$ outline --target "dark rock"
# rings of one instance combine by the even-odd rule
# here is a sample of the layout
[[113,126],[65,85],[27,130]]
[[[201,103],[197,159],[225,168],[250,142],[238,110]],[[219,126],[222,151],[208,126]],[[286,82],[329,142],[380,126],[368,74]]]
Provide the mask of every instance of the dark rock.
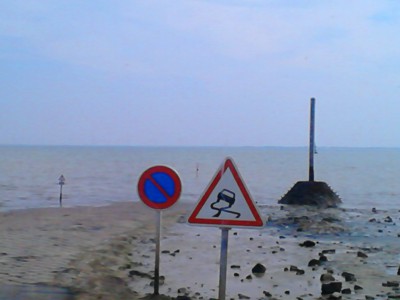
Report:
[[368,256],[368,255],[361,251],[358,251],[357,253],[357,257],[363,258],[367,258]]
[[324,273],[326,274],[322,274],[320,277],[320,281],[323,282],[330,282],[335,281],[335,279],[332,274],[328,273]]
[[178,293],[183,294],[187,292],[187,289],[185,288],[179,288],[177,291]]
[[250,299],[250,297],[243,294],[238,293],[240,294],[238,294],[239,299]]
[[387,281],[386,283],[382,283],[382,286],[387,287],[398,287],[400,286],[399,282],[395,281]]
[[346,282],[352,282],[357,281],[355,275],[351,273],[347,272],[342,272],[341,276],[344,277]]
[[335,292],[339,292],[340,294],[342,287],[342,282],[335,281],[333,282],[327,283],[323,283],[321,287],[321,292],[323,295],[332,294]]
[[298,271],[297,269],[296,275],[301,275],[305,274],[305,271],[301,269],[299,269]]
[[351,289],[350,288],[346,288],[341,291],[343,295],[344,294],[351,294]]
[[191,300],[191,298],[187,296],[178,296],[174,299],[179,300]]
[[334,249],[328,249],[326,250],[322,250],[322,254],[332,254],[336,253],[336,250]]
[[327,207],[336,207],[342,202],[338,195],[324,182],[312,181],[299,181],[277,202],[281,204],[298,205],[309,205],[316,206],[324,208]]
[[267,297],[272,297],[272,294],[267,291],[263,291],[263,294]]
[[251,277],[253,276],[250,275],[246,276],[247,281],[248,280],[251,280],[253,278]]
[[354,288],[355,291],[359,290],[363,290],[363,287],[359,286],[360,285],[355,285]]
[[301,247],[314,247],[316,243],[312,241],[308,240],[304,241],[303,243],[299,244]]
[[240,269],[240,265],[231,265],[231,268],[234,269]]
[[135,270],[130,270],[132,271],[129,271],[128,275],[129,277],[136,276],[143,278],[147,278],[152,279],[154,278],[149,274],[139,271]]
[[296,272],[300,269],[296,266],[291,265],[289,269],[291,272]]
[[400,275],[400,265],[397,272],[397,275]]
[[384,220],[384,222],[390,223],[393,222],[392,218],[389,216],[387,216]]
[[287,289],[284,293],[287,295],[291,294],[290,293],[289,289],[288,291]]
[[308,264],[309,267],[317,266],[321,265],[321,264],[320,260],[315,259],[311,259]]
[[252,273],[255,274],[261,274],[265,273],[266,269],[267,268],[263,265],[259,263],[257,263],[252,269]]
[[375,297],[367,295],[365,297],[366,300],[374,300],[375,298]]
[[321,262],[325,262],[329,260],[327,258],[326,256],[321,254],[319,258],[319,259]]
[[234,273],[234,277],[239,277],[241,275],[238,273]]

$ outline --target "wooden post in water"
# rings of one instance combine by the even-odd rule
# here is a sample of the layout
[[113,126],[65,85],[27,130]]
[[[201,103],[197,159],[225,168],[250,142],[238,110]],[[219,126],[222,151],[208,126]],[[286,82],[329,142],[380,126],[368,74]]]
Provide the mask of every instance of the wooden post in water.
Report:
[[314,139],[315,139],[314,135],[315,131],[315,98],[311,98],[310,105],[310,134],[309,155],[309,181],[312,182],[314,181],[314,158],[315,144]]

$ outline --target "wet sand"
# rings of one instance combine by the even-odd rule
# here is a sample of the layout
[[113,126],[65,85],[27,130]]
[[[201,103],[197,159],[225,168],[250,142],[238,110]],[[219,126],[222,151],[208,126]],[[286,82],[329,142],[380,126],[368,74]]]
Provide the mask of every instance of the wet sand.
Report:
[[[340,296],[344,299],[384,299],[400,297],[398,269],[399,265],[400,211],[333,209],[318,210],[313,207],[275,206],[261,206],[263,215],[269,219],[263,230],[231,228],[229,235],[227,289],[227,299],[335,299]],[[153,292],[153,283],[156,212],[139,203],[119,203],[105,207],[53,208],[15,211],[0,214],[0,284],[4,295],[5,291],[14,298],[0,297],[0,299],[21,299],[18,295],[22,290],[27,299],[142,299]],[[188,226],[184,218],[194,205],[180,202],[163,214],[163,224],[160,268],[161,282],[159,299],[171,299],[184,296],[194,299],[204,299],[217,298],[219,269],[220,241],[221,232],[218,228]],[[341,286],[338,294],[322,294],[322,285],[326,289],[333,281],[332,288]],[[265,272],[256,274],[252,270],[257,263],[266,267]],[[54,298],[43,298],[51,294]]]

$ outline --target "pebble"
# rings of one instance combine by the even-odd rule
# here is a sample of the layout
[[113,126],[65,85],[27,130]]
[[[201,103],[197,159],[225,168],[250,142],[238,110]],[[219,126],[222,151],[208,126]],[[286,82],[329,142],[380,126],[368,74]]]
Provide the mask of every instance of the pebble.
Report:
[[351,289],[350,288],[346,288],[342,290],[342,294],[351,294]]
[[302,247],[313,247],[317,244],[315,242],[310,240],[307,240],[303,242],[304,243],[298,244]]
[[351,273],[347,272],[342,272],[341,276],[344,277],[346,282],[352,282],[357,281],[355,275]]
[[320,277],[320,281],[323,282],[328,282],[335,281],[335,279],[333,275],[329,273],[324,273],[326,274],[322,274]]
[[328,283],[322,283],[321,289],[321,293],[324,295],[328,294],[332,294],[336,292],[339,292],[340,294],[342,287],[342,282],[336,281]]
[[262,274],[266,272],[266,267],[263,265],[259,263],[257,263],[252,269],[252,273],[255,274]]
[[363,290],[363,287],[359,286],[360,285],[355,285],[354,288],[354,290]]
[[321,261],[316,259],[311,259],[308,264],[309,267],[318,266],[321,264]]
[[357,257],[363,258],[367,258],[368,256],[368,255],[361,251],[358,251],[357,253]]

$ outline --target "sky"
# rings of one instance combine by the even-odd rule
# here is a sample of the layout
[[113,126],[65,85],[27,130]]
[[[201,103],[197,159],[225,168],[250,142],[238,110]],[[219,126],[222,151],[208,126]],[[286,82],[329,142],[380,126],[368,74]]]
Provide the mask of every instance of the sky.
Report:
[[400,147],[400,1],[394,0],[119,0],[112,1],[41,0],[0,1],[0,145],[116,145],[149,146],[308,146],[310,98],[316,98],[316,145],[321,146],[354,147]]

